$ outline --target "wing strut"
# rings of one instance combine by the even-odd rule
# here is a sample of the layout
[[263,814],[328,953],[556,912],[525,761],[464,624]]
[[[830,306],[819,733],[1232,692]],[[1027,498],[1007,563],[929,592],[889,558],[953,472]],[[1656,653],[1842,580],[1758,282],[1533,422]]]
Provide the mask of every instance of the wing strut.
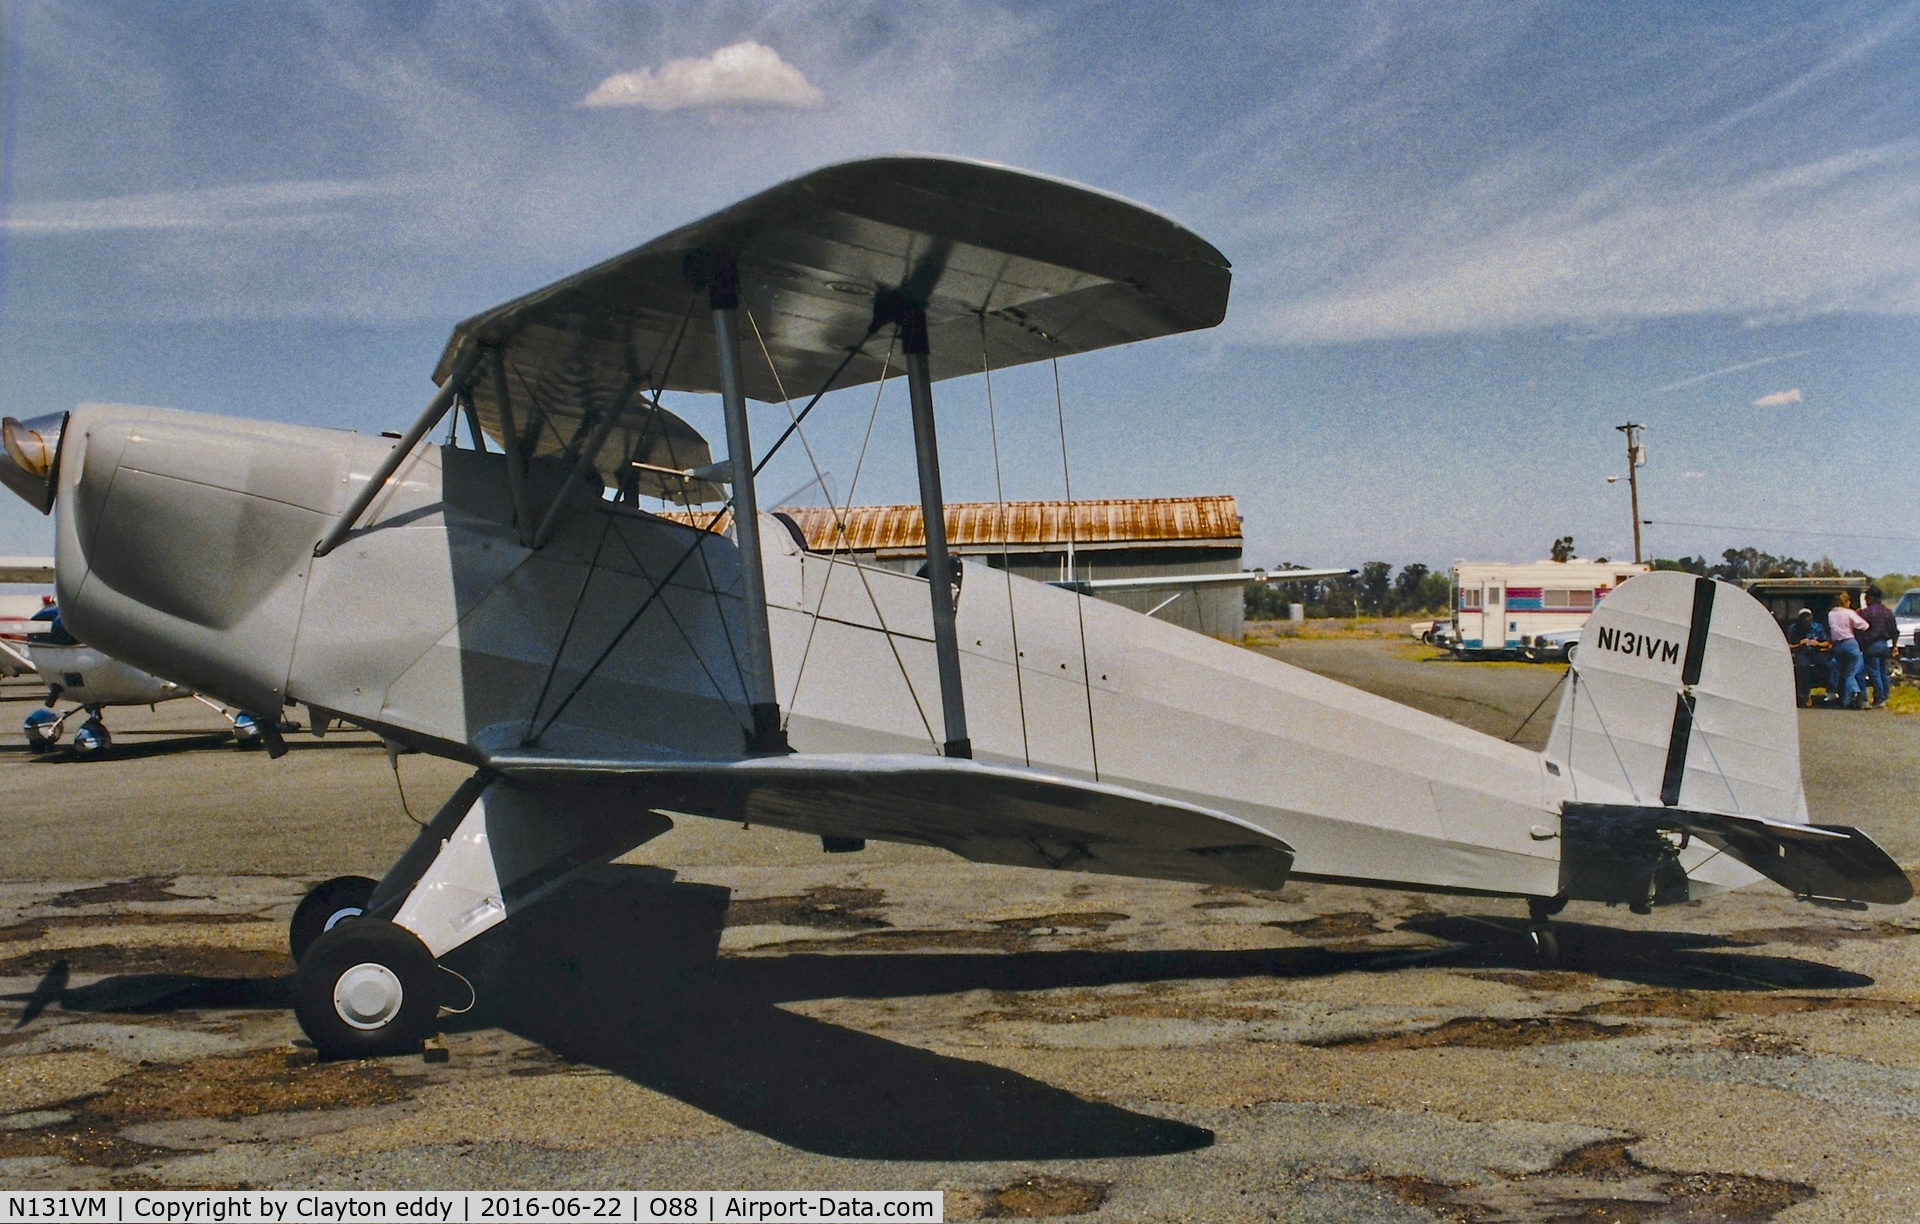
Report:
[[323,558],[340,544],[352,530],[361,516],[420,441],[445,415],[453,405],[457,396],[466,389],[469,376],[481,355],[481,346],[475,343],[464,346],[445,381],[421,415],[399,440],[339,518],[316,545],[313,555]]
[[909,391],[927,554],[927,572],[945,733],[944,756],[970,759],[972,755],[966,720],[955,620],[952,562],[947,545],[929,366],[929,346],[925,306],[917,306],[895,297],[881,309],[890,309],[899,327]]
[[737,319],[739,297],[737,268],[731,261],[711,258],[689,258],[689,271],[707,287],[712,314],[730,463],[733,470],[734,532],[740,560],[747,629],[742,671],[752,716],[752,727],[746,749],[751,755],[791,752],[781,725],[774,680],[752,456]]

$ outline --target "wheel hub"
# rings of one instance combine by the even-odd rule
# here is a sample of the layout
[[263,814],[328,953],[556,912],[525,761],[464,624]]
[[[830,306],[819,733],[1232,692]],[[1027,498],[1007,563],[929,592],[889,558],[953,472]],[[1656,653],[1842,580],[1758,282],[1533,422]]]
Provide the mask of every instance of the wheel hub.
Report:
[[362,1030],[378,1029],[391,1021],[402,1008],[404,993],[399,977],[386,966],[372,962],[363,962],[348,969],[339,976],[333,989],[333,1001],[339,1018],[350,1026]]

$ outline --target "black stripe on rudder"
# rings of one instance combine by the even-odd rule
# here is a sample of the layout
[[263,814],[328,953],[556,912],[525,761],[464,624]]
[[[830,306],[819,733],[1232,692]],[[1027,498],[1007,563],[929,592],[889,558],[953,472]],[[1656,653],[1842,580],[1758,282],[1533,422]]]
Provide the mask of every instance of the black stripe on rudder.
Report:
[[1682,683],[1689,686],[1697,684],[1700,678],[1717,584],[1711,578],[1698,577],[1695,584],[1692,614],[1686,653],[1683,664]]
[[1678,806],[1684,775],[1694,715],[1690,694],[1682,693],[1676,696],[1676,705],[1661,789],[1661,803],[1666,806]]

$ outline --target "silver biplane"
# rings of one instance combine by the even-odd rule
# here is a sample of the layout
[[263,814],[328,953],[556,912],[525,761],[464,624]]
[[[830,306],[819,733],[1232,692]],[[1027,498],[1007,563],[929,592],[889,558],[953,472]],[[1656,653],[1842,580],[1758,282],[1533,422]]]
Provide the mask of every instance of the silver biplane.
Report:
[[[987,164],[898,156],[833,166],[805,175],[456,326],[434,374],[440,390],[400,439],[102,403],[6,427],[11,455],[0,479],[56,520],[60,606],[78,634],[115,655],[253,711],[300,703],[475,770],[381,881],[333,880],[310,893],[293,922],[299,1022],[329,1057],[412,1050],[435,1025],[443,990],[435,961],[691,813],[818,834],[828,850],[881,839],[943,848],[976,862],[1275,889],[1291,877],[1528,899],[1535,945],[1551,952],[1550,916],[1571,899],[1656,906],[1769,878],[1801,897],[1899,903],[1912,892],[1899,868],[1859,831],[1808,821],[1786,644],[1767,612],[1733,586],[1655,573],[1622,585],[1595,614],[1546,751],[1539,754],[1079,593],[994,572],[960,585],[945,544],[933,391],[940,380],[1208,327],[1224,318],[1231,271],[1219,251],[1164,215],[1083,187]],[[809,550],[756,504],[747,405],[874,382],[898,368],[907,382],[928,541],[924,578]],[[643,511],[639,494],[718,500],[731,482],[732,538]],[[720,395],[729,462],[658,402],[666,390]],[[466,422],[470,445],[426,440],[449,411]]]

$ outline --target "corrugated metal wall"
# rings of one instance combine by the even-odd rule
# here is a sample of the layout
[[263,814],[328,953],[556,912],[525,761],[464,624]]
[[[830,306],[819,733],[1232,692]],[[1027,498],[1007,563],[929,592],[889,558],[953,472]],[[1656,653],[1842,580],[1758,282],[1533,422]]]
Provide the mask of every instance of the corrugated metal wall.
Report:
[[[1075,578],[1088,579],[1234,573],[1242,569],[1243,540],[1235,499],[1228,494],[1197,497],[991,503],[951,503],[945,508],[950,550],[968,565],[1010,569],[1017,575],[1041,582],[1068,579],[1067,560],[1070,541]],[[838,512],[826,507],[783,507],[775,511],[795,524],[810,551],[847,553],[861,560],[910,572],[924,562],[924,525],[918,504],[850,507]],[[1212,636],[1238,641],[1243,634],[1244,594],[1240,585],[1102,593],[1100,598]],[[667,516],[704,526],[711,514],[674,512]]]

